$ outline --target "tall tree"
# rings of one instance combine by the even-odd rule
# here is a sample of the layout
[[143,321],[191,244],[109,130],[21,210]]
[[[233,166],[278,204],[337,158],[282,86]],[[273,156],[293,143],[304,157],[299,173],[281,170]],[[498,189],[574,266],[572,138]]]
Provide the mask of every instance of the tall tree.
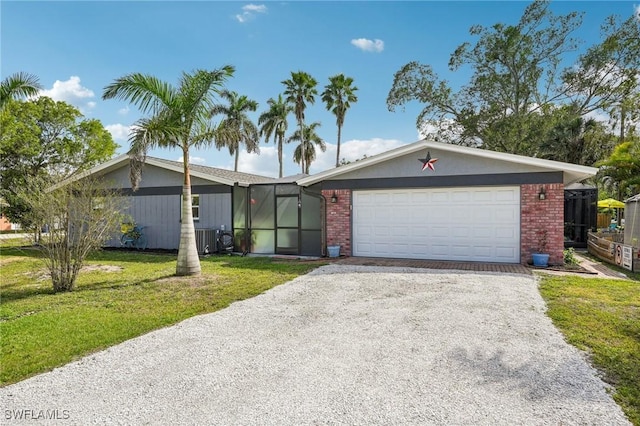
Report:
[[[291,72],[291,78],[282,82],[285,86],[284,94],[288,102],[292,104],[300,132],[301,138],[305,136],[303,131],[305,116],[306,103],[313,104],[315,100],[317,81],[309,74],[302,71]],[[306,145],[303,140],[301,143],[301,169],[304,174],[307,169],[306,162],[307,157],[305,153]]]
[[130,138],[131,173],[132,187],[136,190],[140,180],[142,168],[148,149],[155,147],[168,148],[178,148],[182,151],[184,175],[182,197],[182,213],[181,232],[176,271],[176,275],[188,275],[199,274],[201,270],[196,244],[192,212],[191,184],[189,162],[189,152],[191,148],[211,144],[216,138],[216,129],[211,123],[211,112],[227,78],[231,77],[235,70],[233,66],[227,65],[219,69],[209,70],[197,70],[191,73],[183,73],[177,88],[151,75],[137,73],[126,75],[117,79],[103,90],[103,99],[121,99],[136,105],[144,113],[151,116],[137,120]]
[[275,101],[272,97],[266,102],[269,106],[269,110],[264,112],[259,116],[258,123],[260,127],[260,134],[265,137],[265,142],[268,143],[272,135],[277,145],[279,168],[279,177],[283,177],[283,145],[285,141],[285,135],[288,128],[288,115],[294,111],[293,106],[284,100],[280,93]]
[[613,194],[618,198],[625,198],[637,194],[640,190],[640,138],[634,136],[629,138],[630,140],[617,145],[610,156],[605,160],[599,163],[600,169],[598,173],[598,177]]
[[28,217],[29,207],[16,194],[31,181],[37,178],[42,190],[48,184],[68,177],[73,174],[90,168],[112,157],[118,146],[113,140],[111,135],[98,120],[84,118],[76,108],[64,102],[57,102],[47,97],[41,97],[31,101],[10,101],[0,113],[0,179],[0,194],[9,204],[3,211],[14,222],[22,224],[27,229],[31,225]]
[[330,110],[336,117],[336,122],[338,130],[337,139],[336,168],[340,165],[340,155],[341,131],[344,124],[345,115],[351,104],[357,102],[357,97],[355,93],[358,89],[356,86],[352,86],[354,80],[350,77],[345,77],[342,73],[329,78],[330,83],[324,87],[325,89],[321,96],[326,105],[327,110]]
[[387,97],[387,106],[392,111],[414,99],[426,105],[417,118],[417,128],[424,133],[434,133],[431,129],[435,127],[438,138],[448,142],[527,155],[538,155],[540,141],[547,139],[544,133],[552,130],[548,122],[556,120],[555,109],[564,105],[571,105],[577,115],[586,119],[587,114],[596,110],[617,117],[621,142],[629,131],[629,119],[640,116],[640,20],[634,17],[621,21],[615,17],[609,17],[603,26],[601,43],[592,46],[581,55],[574,66],[563,70],[561,66],[567,52],[578,50],[579,43],[571,35],[582,24],[582,14],[575,12],[557,16],[550,11],[548,1],[536,0],[526,7],[518,23],[514,25],[496,24],[491,27],[473,26],[469,33],[478,40],[473,44],[469,42],[460,45],[451,55],[449,66],[452,72],[468,66],[472,72],[469,82],[456,92],[427,65],[414,62],[408,63],[395,74],[393,85]]
[[616,138],[606,127],[603,123],[591,118],[586,118],[578,113],[575,104],[555,109],[543,117],[546,122],[545,131],[541,133],[540,138],[541,142],[537,153],[539,157],[558,161],[591,166],[597,162],[608,157],[611,153],[616,144]]
[[217,148],[227,147],[231,155],[235,156],[234,171],[238,171],[238,166],[240,146],[244,145],[248,153],[255,152],[259,152],[259,145],[258,129],[246,113],[256,111],[258,107],[258,103],[244,95],[240,95],[233,91],[224,90],[220,92],[220,97],[228,102],[228,105],[219,104],[214,106],[211,111],[212,116],[219,115],[223,115],[224,117],[218,126],[218,133],[215,143]]
[[294,149],[294,161],[299,164],[303,163],[305,168],[302,173],[310,174],[309,173],[310,164],[316,159],[316,151],[315,146],[318,146],[322,152],[326,152],[326,142],[317,134],[316,129],[320,126],[320,122],[314,122],[309,125],[304,125],[302,133],[298,128],[289,138],[289,142],[297,141],[301,143]]
[[602,42],[591,47],[579,57],[577,64],[563,73],[563,81],[572,100],[582,115],[598,109],[610,114],[617,122],[620,133],[620,143],[624,142],[625,135],[633,132],[632,123],[640,118],[640,20],[634,15],[623,21],[612,15],[601,26]]
[[16,99],[24,97],[35,96],[42,89],[37,76],[23,72],[19,72],[11,75],[4,79],[0,84],[0,109],[3,109],[10,99]]

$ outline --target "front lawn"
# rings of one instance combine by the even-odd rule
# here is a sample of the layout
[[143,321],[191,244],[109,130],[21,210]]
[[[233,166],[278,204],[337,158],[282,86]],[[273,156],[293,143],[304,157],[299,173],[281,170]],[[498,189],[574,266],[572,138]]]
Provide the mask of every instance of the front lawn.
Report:
[[87,271],[80,274],[75,292],[55,294],[36,250],[12,247],[4,241],[0,247],[0,337],[0,386],[16,382],[155,329],[173,324],[192,316],[224,309],[232,302],[252,297],[318,267],[321,262],[228,256],[212,256],[202,260],[202,275],[198,277],[175,277],[175,256],[135,252],[103,251],[91,257],[87,263]]
[[603,379],[615,387],[614,398],[634,425],[640,426],[640,282],[629,280],[600,279],[571,276],[543,276],[541,280],[540,290],[548,306],[548,315],[565,336],[568,342],[588,353],[593,366],[603,373]]

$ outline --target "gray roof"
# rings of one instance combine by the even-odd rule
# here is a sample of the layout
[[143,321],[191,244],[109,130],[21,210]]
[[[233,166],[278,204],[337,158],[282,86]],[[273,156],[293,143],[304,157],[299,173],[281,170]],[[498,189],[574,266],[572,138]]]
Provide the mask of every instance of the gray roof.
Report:
[[[247,173],[234,171],[207,166],[194,164],[190,164],[190,169],[210,176],[232,181],[250,184],[265,183],[274,183],[276,179],[269,177]],[[165,163],[169,165],[181,167],[184,166],[182,162],[163,159],[155,157],[148,157],[153,159],[158,162]]]
[[639,193],[625,200],[625,203],[638,202],[640,202],[640,193]]

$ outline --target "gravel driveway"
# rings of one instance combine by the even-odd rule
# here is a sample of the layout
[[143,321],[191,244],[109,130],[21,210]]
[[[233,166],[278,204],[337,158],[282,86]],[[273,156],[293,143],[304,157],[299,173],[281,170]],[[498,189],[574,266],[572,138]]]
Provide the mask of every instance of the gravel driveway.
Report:
[[[581,354],[566,343],[544,313],[545,308],[533,277],[412,269],[330,265],[216,313],[192,318],[172,327],[153,332],[47,373],[0,389],[3,425],[21,413],[29,417],[58,416],[58,424],[260,424],[291,425],[308,424],[565,425],[630,425]],[[32,421],[37,424],[48,424],[43,420]]]

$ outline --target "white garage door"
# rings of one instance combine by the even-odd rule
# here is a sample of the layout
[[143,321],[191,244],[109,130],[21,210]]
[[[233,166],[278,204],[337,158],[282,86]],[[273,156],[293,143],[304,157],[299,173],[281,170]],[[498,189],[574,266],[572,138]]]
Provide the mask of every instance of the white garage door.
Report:
[[353,256],[493,262],[520,263],[520,187],[478,187],[471,188],[405,189],[353,191]]

